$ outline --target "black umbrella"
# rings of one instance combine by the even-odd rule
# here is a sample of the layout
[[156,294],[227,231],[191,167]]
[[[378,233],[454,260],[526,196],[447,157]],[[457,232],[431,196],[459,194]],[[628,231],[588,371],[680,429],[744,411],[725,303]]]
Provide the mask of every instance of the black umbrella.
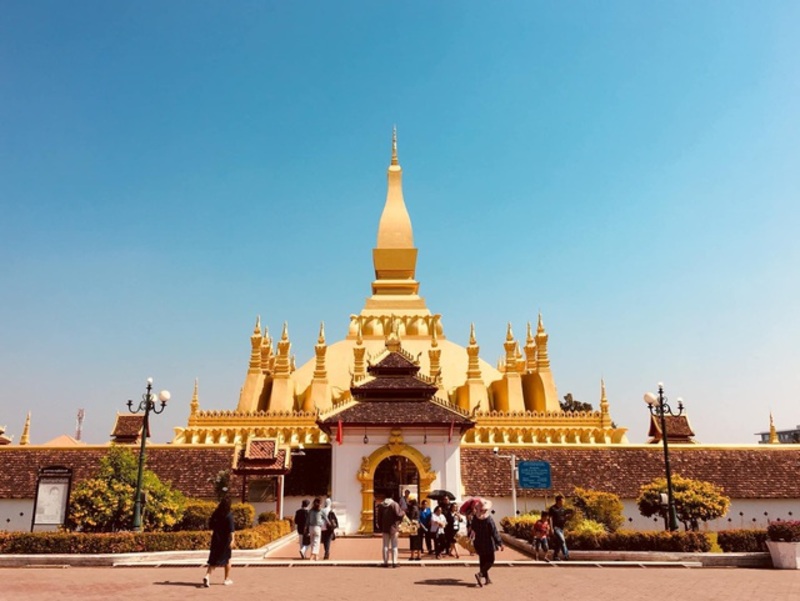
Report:
[[431,491],[428,495],[428,497],[437,500],[441,500],[445,498],[449,500],[454,500],[456,499],[455,495],[450,492],[446,490],[440,489]]

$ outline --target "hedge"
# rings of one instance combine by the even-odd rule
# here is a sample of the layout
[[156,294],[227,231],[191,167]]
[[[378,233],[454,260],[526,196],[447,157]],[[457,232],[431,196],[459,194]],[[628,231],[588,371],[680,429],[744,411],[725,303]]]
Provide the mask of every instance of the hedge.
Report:
[[[181,532],[146,532],[142,533],[128,532],[90,534],[86,533],[54,532],[38,532],[34,533],[6,532],[0,533],[0,554],[104,554],[209,549],[211,535],[210,531],[183,531]],[[290,522],[285,520],[266,523],[236,532],[236,549],[257,549],[291,532]]]
[[[570,530],[565,533],[568,547],[574,550],[654,551],[671,552],[707,552],[711,550],[711,540],[705,533],[695,532],[667,532],[661,531],[645,532],[620,530],[612,533],[575,532]],[[538,517],[527,515],[514,518],[503,518],[500,523],[504,531],[515,538],[531,542],[531,527]]]
[[718,543],[723,552],[762,552],[767,550],[766,546],[767,534],[767,530],[751,529],[732,529],[734,530],[721,531],[717,533]]
[[[175,530],[184,531],[194,531],[207,529],[209,520],[213,512],[217,506],[217,502],[195,499],[191,499],[187,501],[183,516],[179,523],[176,526]],[[235,528],[237,531],[252,527],[255,515],[255,509],[251,504],[245,503],[234,503],[231,507],[231,511],[233,515]]]

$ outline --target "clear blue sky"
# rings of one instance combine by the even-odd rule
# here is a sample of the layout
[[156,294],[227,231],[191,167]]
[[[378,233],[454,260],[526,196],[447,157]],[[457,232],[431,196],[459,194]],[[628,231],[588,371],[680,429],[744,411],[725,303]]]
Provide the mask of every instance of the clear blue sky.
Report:
[[187,420],[193,380],[199,377],[202,408],[234,409],[247,367],[250,335],[257,313],[275,333],[286,319],[299,365],[311,357],[320,320],[332,341],[345,336],[349,313],[359,312],[372,282],[371,253],[383,204],[392,125],[397,123],[406,201],[420,252],[417,275],[430,309],[441,314],[448,337],[464,345],[474,321],[484,357],[492,363],[501,355],[506,321],[523,337],[526,323],[543,311],[558,392],[598,404],[600,376],[605,377],[613,418],[628,429],[631,442],[645,441],[648,416],[641,395],[663,379],[671,398],[683,397],[699,441],[752,443],[773,410],[778,428],[800,424],[799,207],[800,179],[800,2],[182,2],[3,1],[0,21],[0,421],[18,441],[27,411],[32,411],[32,441],[40,443],[73,430],[77,409],[86,408],[85,441],[107,442],[116,412],[141,395],[148,375],[173,392],[173,403],[154,422],[155,441],[166,441]]

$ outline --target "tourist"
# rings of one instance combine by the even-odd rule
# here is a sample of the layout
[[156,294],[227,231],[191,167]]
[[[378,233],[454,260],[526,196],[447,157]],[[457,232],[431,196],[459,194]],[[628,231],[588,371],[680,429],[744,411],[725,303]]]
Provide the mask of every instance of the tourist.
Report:
[[407,517],[411,522],[412,526],[417,528],[411,532],[409,539],[410,547],[410,561],[420,561],[422,550],[422,539],[424,535],[425,529],[420,522],[420,512],[415,495],[408,496],[408,509],[406,513]]
[[306,553],[310,543],[310,536],[307,530],[308,512],[309,501],[306,499],[302,501],[301,506],[295,513],[294,519],[295,521],[296,530],[299,536],[299,550],[301,559],[306,559]]
[[408,502],[410,494],[410,489],[405,489],[402,497],[399,502],[400,507],[404,513],[407,513],[408,507]]
[[378,508],[378,520],[382,534],[382,550],[383,566],[388,567],[390,560],[393,568],[397,568],[398,554],[399,524],[405,516],[399,504],[390,497],[387,497]]
[[422,529],[426,547],[428,554],[433,554],[434,552],[432,544],[431,523],[431,518],[432,512],[430,506],[429,501],[426,499],[421,501],[420,518],[420,528]]
[[224,567],[224,585],[232,585],[234,581],[230,579],[232,549],[234,545],[234,522],[230,498],[226,496],[221,500],[209,519],[209,525],[212,531],[211,542],[206,574],[203,579],[203,587],[209,587],[211,575],[216,567]]
[[448,527],[453,531],[448,537],[448,545],[447,554],[459,559],[458,544],[458,536],[461,530],[462,518],[458,511],[456,504],[450,504],[450,520],[448,520]]
[[558,494],[555,498],[555,504],[548,509],[548,512],[555,537],[552,561],[558,560],[560,552],[564,560],[569,560],[569,554],[564,533],[564,529],[569,518],[573,515],[574,511],[564,506],[564,497]]
[[435,555],[436,559],[440,559],[442,552],[446,550],[445,545],[445,535],[446,519],[443,514],[441,505],[437,505],[432,514],[430,531],[433,538]]
[[332,502],[330,498],[326,498],[324,506],[322,510],[323,518],[323,523],[321,535],[321,539],[324,549],[324,555],[323,559],[328,560],[330,556],[331,541],[335,539],[335,531],[339,526],[338,519],[332,508]]
[[317,496],[313,501],[312,508],[309,512],[308,516],[307,529],[311,538],[311,554],[310,559],[314,561],[318,560],[319,549],[320,545],[322,528],[324,521],[322,510],[322,500]]
[[475,513],[472,523],[473,543],[479,558],[480,569],[475,575],[476,580],[479,587],[493,583],[489,577],[489,571],[495,560],[495,551],[504,549],[502,542],[495,523],[490,514],[492,505],[491,501],[483,500],[475,505]]
[[534,552],[534,559],[539,561],[539,550],[541,549],[543,553],[543,559],[547,562],[547,555],[549,550],[548,545],[548,540],[550,533],[549,515],[546,509],[541,514],[539,519],[535,522],[532,528],[532,545]]

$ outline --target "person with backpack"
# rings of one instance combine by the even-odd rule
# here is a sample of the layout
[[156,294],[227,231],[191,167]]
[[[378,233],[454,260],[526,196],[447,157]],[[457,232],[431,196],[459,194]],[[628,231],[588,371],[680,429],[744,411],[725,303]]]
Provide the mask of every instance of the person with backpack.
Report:
[[332,501],[329,497],[326,498],[324,506],[322,510],[323,520],[323,528],[321,534],[321,540],[324,550],[324,555],[323,559],[326,560],[330,558],[330,550],[332,540],[335,540],[335,531],[339,526],[338,519],[332,508]]

